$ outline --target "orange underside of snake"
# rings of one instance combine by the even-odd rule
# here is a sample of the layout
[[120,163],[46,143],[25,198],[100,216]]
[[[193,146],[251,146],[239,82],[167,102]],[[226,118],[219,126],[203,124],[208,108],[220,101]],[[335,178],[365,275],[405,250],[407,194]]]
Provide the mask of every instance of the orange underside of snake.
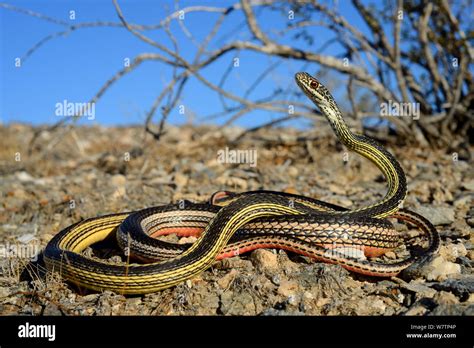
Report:
[[[222,252],[215,258],[218,260],[231,257],[261,248],[277,248],[286,250],[307,256],[314,257],[313,255],[307,254],[302,251],[301,250],[278,244],[270,243],[257,243],[250,245],[246,245],[241,248]],[[156,238],[162,236],[173,234],[177,235],[179,237],[187,237],[191,236],[199,238],[200,235],[204,229],[197,227],[174,227],[172,228],[163,228],[151,234],[151,237]],[[360,245],[355,246],[350,244],[346,245],[342,245],[340,244],[336,246],[332,244],[316,244],[319,246],[329,250],[336,248],[344,248],[344,247],[362,251],[366,257],[379,257],[393,249],[372,247]]]

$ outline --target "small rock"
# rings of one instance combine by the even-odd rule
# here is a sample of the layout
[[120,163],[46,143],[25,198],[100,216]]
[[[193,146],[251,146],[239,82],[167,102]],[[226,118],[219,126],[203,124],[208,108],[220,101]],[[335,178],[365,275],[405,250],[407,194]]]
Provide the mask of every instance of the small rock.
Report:
[[384,313],[387,307],[384,302],[380,299],[374,299],[376,300],[372,301],[371,306],[377,313],[378,314]]
[[20,171],[15,173],[16,178],[21,182],[30,182],[34,180],[34,178],[28,173],[24,171]]
[[294,166],[290,166],[287,170],[288,175],[291,177],[297,177],[299,173],[299,170]]
[[437,291],[421,283],[414,281],[409,282],[411,283],[406,283],[399,285],[403,288],[416,293],[420,295],[422,297],[433,298]]
[[147,181],[148,185],[152,186],[156,186],[167,185],[172,184],[171,178],[167,176],[163,176],[157,175],[158,176],[154,176],[149,180]]
[[445,258],[447,260],[453,262],[459,257],[463,257],[467,255],[467,250],[465,246],[461,243],[457,244],[449,244],[445,246],[441,246],[439,252],[439,254]]
[[122,305],[118,303],[119,304],[116,304],[112,305],[111,310],[111,314],[113,315],[117,315],[120,311],[122,307]]
[[263,316],[273,316],[271,317],[280,316],[286,316],[289,314],[284,310],[279,310],[274,308],[271,308],[267,309],[260,314]]
[[13,194],[16,198],[25,199],[29,196],[28,195],[26,191],[22,189],[18,188],[19,189],[16,189],[12,192]]
[[127,181],[125,176],[120,174],[117,174],[112,176],[111,181],[112,185],[119,187],[125,185],[126,181]]
[[129,297],[131,298],[127,298],[126,301],[127,305],[132,306],[137,306],[141,304],[142,300],[142,298],[140,297]]
[[174,181],[176,185],[180,188],[181,188],[187,185],[188,181],[188,177],[187,176],[182,174],[178,172],[174,176]]
[[296,194],[296,195],[300,193],[293,187],[286,187],[283,191],[283,192],[291,194]]
[[216,263],[214,267],[217,269],[234,269],[232,268],[248,270],[253,269],[253,266],[251,261],[239,258],[240,257],[234,257],[232,258],[227,258],[220,261]]
[[299,287],[298,283],[294,281],[284,280],[283,280],[280,285],[277,291],[278,293],[279,294],[284,296],[287,297],[294,294],[298,289]]
[[126,188],[125,186],[126,182],[126,177],[120,174],[117,174],[112,176],[111,180],[111,184],[115,187],[115,190],[112,196],[112,197],[116,198],[120,198],[125,196],[126,194]]
[[198,310],[197,315],[216,315],[216,311],[219,307],[219,297],[217,294],[210,292],[212,293],[207,293],[202,300],[200,308]]
[[324,297],[323,298],[319,298],[316,303],[316,306],[319,307],[319,308],[324,306],[331,302],[332,301],[328,298]]
[[9,232],[9,233],[13,232],[18,229],[19,226],[14,224],[3,224],[2,228],[4,232]]
[[281,281],[281,279],[280,275],[276,274],[278,275],[274,275],[271,279],[271,282],[275,285],[280,285]]
[[474,293],[474,276],[468,276],[458,279],[448,279],[441,283],[436,283],[432,285],[432,288],[439,290],[448,291],[452,292],[462,300],[464,300],[468,298],[470,294]]
[[111,256],[108,260],[110,263],[115,264],[119,264],[123,261],[122,260],[121,256],[117,255],[113,255],[115,256]]
[[287,300],[288,304],[294,306],[298,305],[299,302],[297,296],[293,295],[289,295]]
[[238,271],[234,269],[232,269],[232,270],[217,281],[218,285],[223,289],[227,289],[232,281],[233,281],[238,273]]
[[278,268],[278,262],[277,255],[272,252],[268,250],[262,249],[258,249],[253,252],[251,256],[251,260],[253,264],[256,268],[262,272],[266,273],[270,273],[275,272]]
[[329,191],[332,192],[333,192],[338,195],[346,196],[347,194],[346,190],[347,188],[345,186],[341,185],[329,184],[328,187]]
[[34,311],[33,307],[29,305],[24,305],[26,306],[22,306],[24,307],[20,309],[20,313],[24,313],[30,315],[34,315]]
[[90,172],[86,174],[85,173],[84,180],[87,182],[89,182],[93,180],[97,179],[97,175],[95,171],[92,171]]
[[221,305],[220,309],[223,315],[253,315],[257,314],[255,305],[254,300],[250,294],[246,293],[235,293],[230,291],[226,291],[221,296]]
[[449,226],[449,228],[438,229],[440,236],[445,238],[456,239],[469,237],[471,233],[471,229],[467,223],[467,221],[460,219],[459,219]]
[[466,217],[466,222],[469,226],[474,227],[474,207],[471,207]]
[[473,199],[471,195],[466,195],[456,199],[453,203],[453,205],[457,208],[459,208],[465,206],[469,206],[472,200]]
[[436,280],[441,281],[445,279],[450,275],[461,274],[461,266],[452,262],[446,260],[441,256],[437,256],[431,263],[433,270],[426,275],[426,280]]
[[19,296],[8,296],[10,297],[6,297],[3,301],[3,304],[8,304],[17,305],[22,302],[22,298]]
[[474,262],[472,261],[468,258],[463,256],[458,256],[460,257],[456,258],[455,263],[461,264],[463,266],[468,268],[472,268]]
[[62,316],[63,314],[59,308],[55,305],[51,303],[50,303],[46,305],[43,312],[43,315],[48,316]]
[[85,314],[87,315],[91,315],[95,313],[96,313],[96,309],[92,307],[89,307],[85,309]]
[[26,233],[28,234],[24,234],[18,237],[17,239],[20,243],[27,244],[36,239],[36,234],[32,233]]
[[428,280],[433,280],[442,281],[446,279],[451,275],[461,274],[461,265],[448,261],[440,255],[438,255],[429,261],[422,264],[421,265],[416,263],[404,270],[401,274],[403,278],[411,279],[418,278],[422,277]]
[[397,257],[397,256],[393,251],[389,251],[387,252],[383,255],[390,259],[396,259]]
[[459,303],[459,301],[456,297],[456,296],[449,292],[444,291],[440,291],[435,295],[434,300],[439,304],[444,305],[455,304]]
[[5,298],[11,294],[10,288],[6,287],[0,287],[0,299],[3,298]]
[[473,192],[474,190],[474,179],[470,179],[472,180],[464,181],[461,185],[462,187],[469,191]]
[[409,316],[420,316],[426,314],[427,310],[424,306],[420,305],[416,305],[408,309],[409,310],[405,312],[404,315]]
[[90,294],[85,296],[79,297],[79,300],[83,302],[94,302],[98,300],[99,296],[99,294]]
[[460,304],[441,304],[435,308],[429,315],[434,316],[454,316],[469,315],[473,315],[473,313],[474,305],[473,305],[466,307],[464,305]]
[[197,239],[198,238],[194,236],[190,236],[188,237],[183,237],[179,239],[178,244],[183,244],[194,243]]
[[437,206],[422,206],[415,210],[420,214],[430,221],[434,225],[445,225],[453,223],[455,219],[454,209],[451,207]]

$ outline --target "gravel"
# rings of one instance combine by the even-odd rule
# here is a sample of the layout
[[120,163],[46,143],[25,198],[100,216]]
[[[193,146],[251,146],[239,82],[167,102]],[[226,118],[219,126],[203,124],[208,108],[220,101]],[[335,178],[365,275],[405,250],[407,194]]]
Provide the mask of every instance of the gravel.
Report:
[[[143,129],[138,127],[104,128],[99,126],[83,127],[76,126],[42,134],[33,152],[28,155],[28,144],[35,129],[27,125],[13,124],[0,127],[3,145],[0,150],[0,245],[30,245],[34,242],[41,248],[61,229],[83,219],[105,214],[139,209],[182,200],[206,201],[213,192],[224,189],[234,191],[269,189],[306,195],[352,208],[370,204],[382,198],[386,188],[377,168],[353,153],[347,158],[332,134],[321,134],[320,128],[315,141],[298,141],[306,136],[314,138],[315,132],[289,129],[259,130],[236,145],[229,145],[241,130],[234,128],[221,129],[211,126],[169,126],[165,135],[157,142],[144,136]],[[389,150],[400,160],[406,172],[409,190],[404,206],[422,214],[436,225],[442,238],[442,247],[439,254],[391,279],[378,279],[349,272],[340,266],[322,263],[286,251],[260,250],[216,262],[210,269],[184,283],[157,293],[127,297],[111,292],[96,293],[63,282],[57,275],[28,270],[34,282],[23,281],[22,273],[29,260],[21,257],[0,257],[0,314],[5,315],[461,315],[474,315],[472,265],[474,254],[473,164],[459,159],[456,163],[443,151],[422,148],[390,146]],[[219,163],[216,153],[227,146],[231,149],[257,150],[258,165]],[[121,252],[113,246],[99,257],[113,263],[121,260]],[[390,253],[384,260],[390,261],[408,254],[402,247]],[[397,228],[406,236],[416,236],[419,232],[397,223]],[[16,152],[21,152],[21,161],[15,162]],[[78,150],[77,138],[81,143],[82,152]]]

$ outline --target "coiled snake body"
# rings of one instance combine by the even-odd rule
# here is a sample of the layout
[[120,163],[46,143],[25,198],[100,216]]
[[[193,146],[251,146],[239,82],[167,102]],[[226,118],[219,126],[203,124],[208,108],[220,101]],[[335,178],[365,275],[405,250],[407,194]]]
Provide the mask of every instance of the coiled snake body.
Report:
[[[209,203],[198,203],[184,202],[126,213],[113,214],[85,220],[68,227],[57,234],[48,244],[44,252],[44,260],[49,270],[58,272],[66,279],[81,286],[96,290],[111,290],[126,294],[138,294],[158,291],[180,283],[209,268],[216,259],[228,257],[259,248],[282,248],[327,262],[336,263],[352,271],[373,276],[390,276],[395,275],[421,258],[436,252],[439,247],[439,236],[432,224],[420,215],[400,208],[406,196],[406,181],[404,173],[396,159],[380,145],[368,137],[353,134],[346,125],[337,105],[328,90],[318,80],[306,73],[298,73],[295,78],[299,87],[319,108],[330,124],[340,141],[353,151],[367,158],[377,165],[384,175],[388,183],[388,192],[380,202],[354,210],[349,210],[307,197],[272,191],[255,191],[236,194],[222,191],[214,194]],[[392,217],[406,221],[416,226],[427,236],[429,243],[422,254],[389,264],[365,260],[359,256],[376,257],[402,244],[403,240],[386,217]],[[119,245],[136,258],[148,262],[116,265],[98,261],[80,253],[90,245],[106,238],[115,232]],[[183,245],[165,242],[153,237],[174,232],[180,235],[200,235],[195,243]]]

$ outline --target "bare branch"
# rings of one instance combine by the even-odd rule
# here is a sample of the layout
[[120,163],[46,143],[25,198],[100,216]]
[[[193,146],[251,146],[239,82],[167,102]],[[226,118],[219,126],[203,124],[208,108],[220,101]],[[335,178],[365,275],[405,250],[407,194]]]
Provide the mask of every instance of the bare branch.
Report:
[[449,86],[445,78],[439,75],[437,67],[429,45],[427,33],[428,31],[428,23],[433,7],[433,3],[429,3],[424,9],[423,15],[420,19],[419,26],[419,35],[420,41],[423,47],[425,58],[427,62],[430,74],[434,81],[435,90],[441,86],[441,89],[445,96],[445,97],[449,97]]
[[69,26],[69,23],[65,21],[54,18],[40,13],[26,9],[21,8],[16,6],[5,3],[0,3],[0,7],[17,12],[21,13],[47,21],[56,24],[64,26]]
[[264,44],[266,45],[270,45],[271,43],[270,39],[266,36],[266,34],[262,32],[257,24],[256,19],[251,8],[251,6],[248,0],[241,0],[241,3],[242,9],[245,14],[245,15],[249,28],[255,37]]
[[401,64],[400,41],[401,22],[404,17],[403,14],[403,0],[397,0],[397,8],[396,12],[394,16],[394,24],[395,28],[394,35],[394,50],[395,70],[397,78],[399,89],[402,95],[402,100],[406,103],[410,101],[408,94],[407,89],[405,78]]
[[166,47],[162,45],[142,34],[138,31],[131,27],[125,19],[123,15],[120,7],[117,2],[117,0],[113,0],[114,5],[118,16],[122,23],[126,28],[130,32],[138,38],[143,41],[165,52],[169,55],[173,57],[178,62],[184,65],[187,65],[185,61],[178,55]]
[[466,35],[462,29],[460,28],[459,23],[457,19],[453,14],[451,10],[450,6],[447,0],[441,0],[441,6],[444,10],[449,19],[450,22],[455,29],[459,34],[461,38],[461,42],[465,47],[471,61],[474,60],[474,53],[473,49],[470,44],[470,42],[467,38]]

